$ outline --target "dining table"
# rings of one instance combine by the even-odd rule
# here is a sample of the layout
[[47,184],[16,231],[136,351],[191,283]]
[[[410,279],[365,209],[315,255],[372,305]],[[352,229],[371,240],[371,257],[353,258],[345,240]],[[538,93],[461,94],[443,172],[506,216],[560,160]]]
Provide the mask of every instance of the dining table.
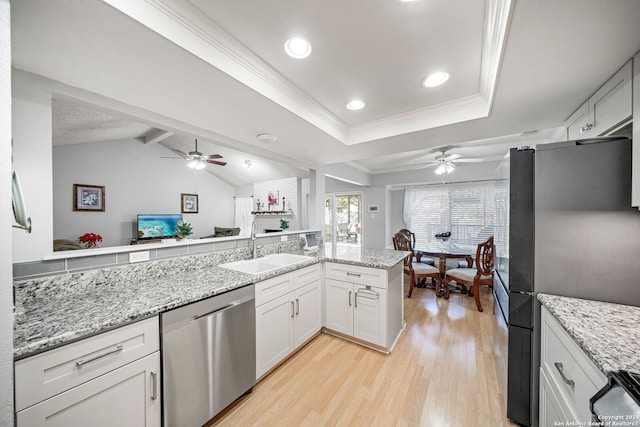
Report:
[[[441,239],[440,240],[428,242],[424,244],[417,243],[414,252],[416,256],[416,261],[419,262],[423,256],[438,259],[438,266],[440,277],[436,285],[436,297],[442,297],[447,293],[443,281],[446,271],[446,263],[448,259],[463,259],[467,262],[466,266],[470,268],[473,264],[473,260],[478,245],[465,244]],[[467,291],[466,286],[461,284],[461,291],[466,294]]]

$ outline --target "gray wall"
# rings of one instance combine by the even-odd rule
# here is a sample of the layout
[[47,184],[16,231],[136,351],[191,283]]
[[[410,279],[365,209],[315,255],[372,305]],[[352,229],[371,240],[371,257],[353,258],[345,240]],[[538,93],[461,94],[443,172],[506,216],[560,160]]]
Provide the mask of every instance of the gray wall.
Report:
[[[53,238],[75,240],[86,232],[99,233],[103,238],[102,247],[126,245],[129,238],[134,237],[136,214],[164,213],[181,213],[181,193],[198,193],[199,213],[183,213],[184,220],[192,225],[194,238],[213,234],[214,226],[233,227],[234,187],[205,171],[193,172],[183,160],[166,159],[161,157],[175,157],[174,153],[159,144],[144,144],[138,140],[129,139],[125,140],[64,145],[53,147]],[[105,186],[105,212],[73,212],[73,183]],[[89,159],[100,159],[94,162]]]
[[11,167],[11,79],[10,6],[8,0],[0,0],[0,124],[0,189],[0,225],[4,237],[0,246],[0,412],[0,426],[13,426],[13,341],[12,276],[11,264],[12,256],[12,230],[11,189],[10,185]]

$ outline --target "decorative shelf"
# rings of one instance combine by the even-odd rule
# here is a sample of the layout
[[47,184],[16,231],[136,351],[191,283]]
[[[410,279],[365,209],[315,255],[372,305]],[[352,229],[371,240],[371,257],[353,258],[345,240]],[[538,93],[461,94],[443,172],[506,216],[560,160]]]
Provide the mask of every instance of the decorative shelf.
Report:
[[293,216],[293,212],[291,211],[252,211],[251,214],[258,216]]

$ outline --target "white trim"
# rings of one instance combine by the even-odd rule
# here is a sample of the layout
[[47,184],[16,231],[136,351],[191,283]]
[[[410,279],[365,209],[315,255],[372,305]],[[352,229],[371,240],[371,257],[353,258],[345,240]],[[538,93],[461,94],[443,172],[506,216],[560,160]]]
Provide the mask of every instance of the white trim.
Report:
[[154,0],[139,1],[121,0],[102,0],[108,4],[274,102],[346,145],[351,145],[485,117],[490,113],[505,42],[513,0],[486,0],[480,79],[478,93],[454,100],[350,127],[345,122],[303,91],[196,8],[186,1]]

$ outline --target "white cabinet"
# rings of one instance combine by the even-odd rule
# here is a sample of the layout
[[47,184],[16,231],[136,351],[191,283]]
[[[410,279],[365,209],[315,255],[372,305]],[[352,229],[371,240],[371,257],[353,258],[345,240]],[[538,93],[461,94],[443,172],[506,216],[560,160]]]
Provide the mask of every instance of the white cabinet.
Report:
[[325,296],[325,327],[328,331],[347,338],[352,338],[358,342],[386,352],[390,351],[403,327],[402,265],[400,264],[390,270],[386,270],[335,263],[326,263]]
[[79,426],[86,425],[109,426],[160,426],[161,420],[159,334],[158,318],[154,317],[79,341],[15,362],[16,415],[17,427],[50,426]]
[[271,279],[256,283],[256,379],[260,378],[320,331],[321,325],[321,263]]
[[40,427],[40,426],[55,427],[91,426],[98,427],[110,427],[114,426],[125,427],[161,426],[161,402],[159,394],[160,380],[160,360],[159,351],[152,354],[30,407],[17,413],[17,426]]
[[633,123],[632,172],[632,206],[636,207],[640,207],[640,52],[633,58],[633,115],[634,119]]
[[589,406],[589,399],[607,383],[606,377],[580,348],[547,309],[543,305],[541,319],[541,328],[540,407],[539,420],[567,421],[586,423],[592,418]]
[[632,74],[633,64],[630,60],[594,94],[588,101],[578,108],[566,122],[567,134],[567,140],[573,140],[604,135],[632,117]]

